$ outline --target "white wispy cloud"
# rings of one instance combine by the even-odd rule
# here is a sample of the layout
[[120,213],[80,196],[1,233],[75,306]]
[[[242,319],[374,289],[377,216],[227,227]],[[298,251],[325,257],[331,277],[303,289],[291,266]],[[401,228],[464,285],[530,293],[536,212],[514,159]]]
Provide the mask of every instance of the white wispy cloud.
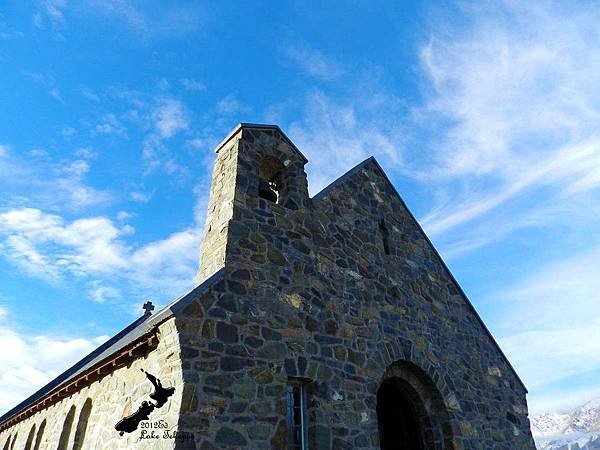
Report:
[[201,233],[199,228],[189,229],[173,233],[164,239],[155,241],[142,246],[130,254],[131,276],[139,285],[157,289],[165,298],[165,294],[175,295],[191,287],[198,265]]
[[66,103],[62,96],[62,95],[59,89],[55,87],[53,87],[48,93],[54,98],[59,101],[59,102],[64,104]]
[[99,123],[94,126],[93,131],[98,134],[115,135],[122,137],[127,137],[127,131],[115,114],[104,114],[101,118]]
[[0,230],[6,237],[6,243],[13,251],[4,253],[22,265],[26,269],[36,274],[44,270],[51,270],[55,273],[67,271],[78,276],[94,273],[108,273],[127,267],[127,262],[124,257],[125,249],[123,245],[118,239],[121,232],[110,220],[100,217],[81,219],[68,223],[57,215],[44,213],[36,208],[22,208],[0,214]]
[[175,36],[183,36],[198,29],[205,19],[205,14],[201,4],[196,2],[186,5],[176,5],[171,2],[167,3],[156,0],[152,0],[141,3],[129,0],[85,0],[85,9],[81,12],[106,18],[112,24],[122,24],[143,38],[147,38]]
[[97,103],[101,101],[100,97],[90,88],[86,86],[81,86],[79,89],[79,93],[84,97]]
[[426,217],[424,223],[428,233],[442,233],[483,216],[533,189],[550,188],[549,194],[561,201],[568,198],[562,194],[580,194],[599,187],[600,133],[596,124],[600,115],[600,97],[594,88],[600,80],[600,39],[594,31],[600,12],[595,8],[576,7],[567,11],[557,4],[548,2],[528,3],[503,2],[501,15],[488,13],[498,4],[485,3],[463,5],[470,18],[470,26],[458,28],[441,22],[421,52],[422,67],[427,77],[428,101],[415,112],[416,123],[428,123],[443,130],[439,139],[429,144],[432,167],[419,174],[432,181],[462,180],[463,192],[454,193],[452,201]]
[[53,161],[44,149],[34,149],[28,153],[33,160],[19,155],[15,152],[6,152],[0,155],[0,186],[9,186],[12,193],[21,190],[25,200],[21,201],[19,196],[11,195],[8,205],[35,200],[36,203],[43,204],[50,208],[64,209],[62,208],[77,209],[106,204],[111,201],[112,195],[107,191],[98,189],[86,183],[85,177],[89,169],[89,163],[84,159]]
[[179,80],[182,86],[186,89],[193,92],[201,92],[206,90],[206,86],[200,81],[193,79],[187,78],[183,78]]
[[73,136],[75,133],[76,135],[76,129],[72,127],[68,126],[66,126],[61,128],[61,134],[64,136]]
[[118,211],[116,215],[117,219],[122,222],[132,218],[136,215],[135,214],[125,211]]
[[511,178],[509,183],[501,183],[499,187],[491,192],[484,190],[473,200],[469,200],[432,212],[422,219],[422,223],[430,234],[438,234],[476,218],[502,205],[518,196],[526,193],[530,194],[532,189],[547,187],[555,188],[557,200],[562,202],[571,201],[571,194],[582,193],[600,187],[600,138],[586,142],[583,142],[557,149],[553,153],[549,153],[543,160],[527,166],[528,170]]
[[23,74],[32,80],[37,84],[47,89],[47,93],[52,97],[61,103],[66,104],[61,92],[57,85],[55,77],[49,73],[33,72],[29,72],[25,71]]
[[341,65],[333,59],[325,56],[321,51],[311,48],[307,43],[294,43],[293,45],[289,45],[285,50],[286,57],[301,69],[309,75],[316,78],[327,80],[335,79],[343,75],[345,71]]
[[99,155],[96,151],[89,147],[82,147],[75,150],[74,155],[77,159],[78,158],[85,160],[90,160],[95,158]]
[[394,102],[376,95],[368,99],[357,97],[344,103],[338,103],[319,90],[306,95],[302,117],[299,121],[294,121],[285,127],[294,143],[304,152],[311,163],[307,166],[310,193],[314,194],[358,163],[372,155],[387,163],[386,167],[394,170],[402,165],[402,141],[401,132],[395,128],[395,124],[387,121],[391,110],[395,109]]
[[185,162],[180,160],[180,155],[175,149],[171,148],[169,141],[177,136],[189,134],[192,122],[194,118],[192,112],[182,100],[171,95],[166,92],[158,94],[150,94],[136,90],[119,87],[113,87],[107,90],[108,100],[125,103],[120,105],[128,108],[128,112],[118,115],[113,113],[104,115],[103,120],[96,128],[96,132],[126,135],[128,133],[134,136],[136,131],[142,132],[141,151],[144,175],[148,175],[159,170],[163,171],[174,179],[182,179],[188,176],[188,169]]
[[[532,404],[538,411],[549,406],[544,390],[557,383],[568,383],[571,378],[590,373],[600,373],[600,280],[597,269],[600,265],[600,246],[596,241],[590,248],[534,271],[516,284],[492,296],[490,300],[501,305],[503,313],[494,319],[494,327],[498,332],[502,346],[534,395]],[[561,389],[561,399],[555,399],[554,408],[572,397],[579,398],[581,393],[575,382]],[[537,397],[541,399],[538,405]]]
[[108,300],[112,300],[121,298],[121,294],[120,290],[112,286],[107,286],[103,284],[101,280],[94,280],[89,283],[88,290],[88,296],[94,301],[98,303],[103,303]]
[[237,98],[234,94],[229,94],[217,103],[216,109],[219,114],[228,115],[244,113],[249,112],[250,108],[239,100]]
[[49,214],[35,208],[12,209],[0,215],[0,246],[3,256],[9,259],[32,275],[54,283],[75,277],[90,280],[88,292],[93,301],[103,301],[122,297],[114,280],[124,280],[132,287],[164,296],[174,295],[192,286],[195,272],[197,268],[200,231],[196,227],[173,233],[165,238],[134,247],[126,243],[124,238],[135,231],[127,224],[118,225],[106,217],[88,217],[69,221],[56,214]]
[[48,73],[34,72],[29,72],[25,71],[23,74],[41,86],[50,87],[54,85],[56,81],[53,75]]
[[67,0],[39,0],[39,7],[34,16],[34,24],[38,27],[42,27],[45,21],[49,22],[52,27],[62,27],[67,23],[64,14],[64,10],[67,5]]
[[131,191],[129,194],[129,198],[134,201],[137,202],[142,203],[146,203],[152,198],[153,194],[151,191],[150,193],[146,192],[139,191],[135,190],[137,191]]
[[99,336],[91,339],[78,337],[41,335],[20,333],[10,326],[8,320],[10,315],[0,315],[0,346],[3,350],[0,354],[0,414],[8,410],[41,387],[103,342],[107,340],[109,336]]
[[151,117],[156,130],[162,138],[169,138],[180,131],[187,129],[189,125],[189,120],[183,105],[180,101],[173,98],[163,98],[158,101],[157,106],[152,110]]
[[15,38],[19,38],[24,36],[23,32],[16,30],[8,25],[4,20],[3,16],[0,12],[0,40],[9,40]]

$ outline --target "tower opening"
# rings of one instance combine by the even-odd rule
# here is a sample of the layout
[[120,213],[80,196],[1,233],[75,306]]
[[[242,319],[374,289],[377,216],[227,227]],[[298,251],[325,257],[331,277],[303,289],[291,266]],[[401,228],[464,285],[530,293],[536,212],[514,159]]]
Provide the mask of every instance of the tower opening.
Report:
[[267,200],[273,203],[281,203],[281,193],[284,171],[285,167],[280,161],[273,157],[267,156],[262,159],[259,169],[259,197]]

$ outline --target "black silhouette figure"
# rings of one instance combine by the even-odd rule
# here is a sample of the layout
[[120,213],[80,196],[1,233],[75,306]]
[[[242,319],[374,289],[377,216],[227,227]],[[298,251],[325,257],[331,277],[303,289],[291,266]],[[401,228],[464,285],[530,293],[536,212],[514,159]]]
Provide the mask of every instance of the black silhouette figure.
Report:
[[155,409],[155,405],[147,401],[143,401],[142,403],[136,412],[122,419],[115,425],[115,429],[119,431],[119,435],[122,436],[125,432],[130,433],[136,430],[140,422],[144,420],[149,420],[149,414]]
[[155,390],[151,395],[150,393],[150,398],[156,402],[154,406],[157,408],[161,408],[167,401],[170,396],[172,396],[175,391],[175,387],[164,388],[160,380],[153,375],[142,369],[141,369],[146,375],[149,380],[154,386]]

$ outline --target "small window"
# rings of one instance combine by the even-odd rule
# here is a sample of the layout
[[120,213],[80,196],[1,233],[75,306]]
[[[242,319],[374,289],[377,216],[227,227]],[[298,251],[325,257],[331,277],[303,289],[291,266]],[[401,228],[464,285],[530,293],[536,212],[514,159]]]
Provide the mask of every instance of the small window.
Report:
[[389,235],[387,227],[385,221],[385,219],[381,219],[379,223],[379,231],[383,246],[384,252],[386,255],[390,255]]
[[17,440],[18,434],[19,433],[15,433],[14,438],[13,436],[12,442],[10,446],[10,450],[13,450],[15,448],[15,444]]
[[34,450],[39,450],[42,440],[44,432],[46,425],[46,420],[44,419],[41,424],[38,430],[35,443]]
[[33,424],[28,435],[27,440],[25,445],[24,450],[31,450],[31,448],[35,434],[35,428],[36,430],[35,424]]
[[295,450],[308,450],[307,415],[307,404],[306,383],[302,380],[292,380],[288,386],[287,397],[287,406],[288,426],[290,433],[290,449]]
[[91,412],[92,406],[92,402],[89,397],[85,402],[80,413],[76,429],[73,447],[73,450],[80,450],[82,449],[88,426],[89,419]]
[[75,413],[75,406],[72,406],[69,411],[64,421],[58,444],[57,450],[67,450],[70,434],[74,419]]
[[267,200],[273,203],[280,203],[280,196],[282,185],[282,180],[285,167],[283,165],[280,161],[273,157],[267,156],[261,162],[259,169],[259,197]]

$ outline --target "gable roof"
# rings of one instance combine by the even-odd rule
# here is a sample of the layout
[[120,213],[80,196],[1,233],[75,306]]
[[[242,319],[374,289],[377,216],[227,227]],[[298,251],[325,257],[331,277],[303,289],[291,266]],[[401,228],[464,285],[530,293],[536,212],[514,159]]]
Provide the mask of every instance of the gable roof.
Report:
[[362,170],[372,166],[384,178],[386,182],[397,197],[422,236],[441,264],[444,270],[457,289],[467,306],[502,357],[526,393],[528,392],[524,383],[506,356],[497,342],[456,279],[431,241],[421,226],[405,203],[393,184],[385,172],[375,158],[371,156],[332,182],[313,197],[312,200],[317,203],[336,187],[341,185],[347,181],[354,175]]
[[215,147],[215,152],[219,152],[221,148],[229,142],[240,130],[245,129],[271,130],[275,131],[280,134],[283,140],[294,149],[303,160],[305,164],[309,161],[303,154],[281,129],[278,125],[268,124],[246,123],[242,122],[232,129],[228,135]]

